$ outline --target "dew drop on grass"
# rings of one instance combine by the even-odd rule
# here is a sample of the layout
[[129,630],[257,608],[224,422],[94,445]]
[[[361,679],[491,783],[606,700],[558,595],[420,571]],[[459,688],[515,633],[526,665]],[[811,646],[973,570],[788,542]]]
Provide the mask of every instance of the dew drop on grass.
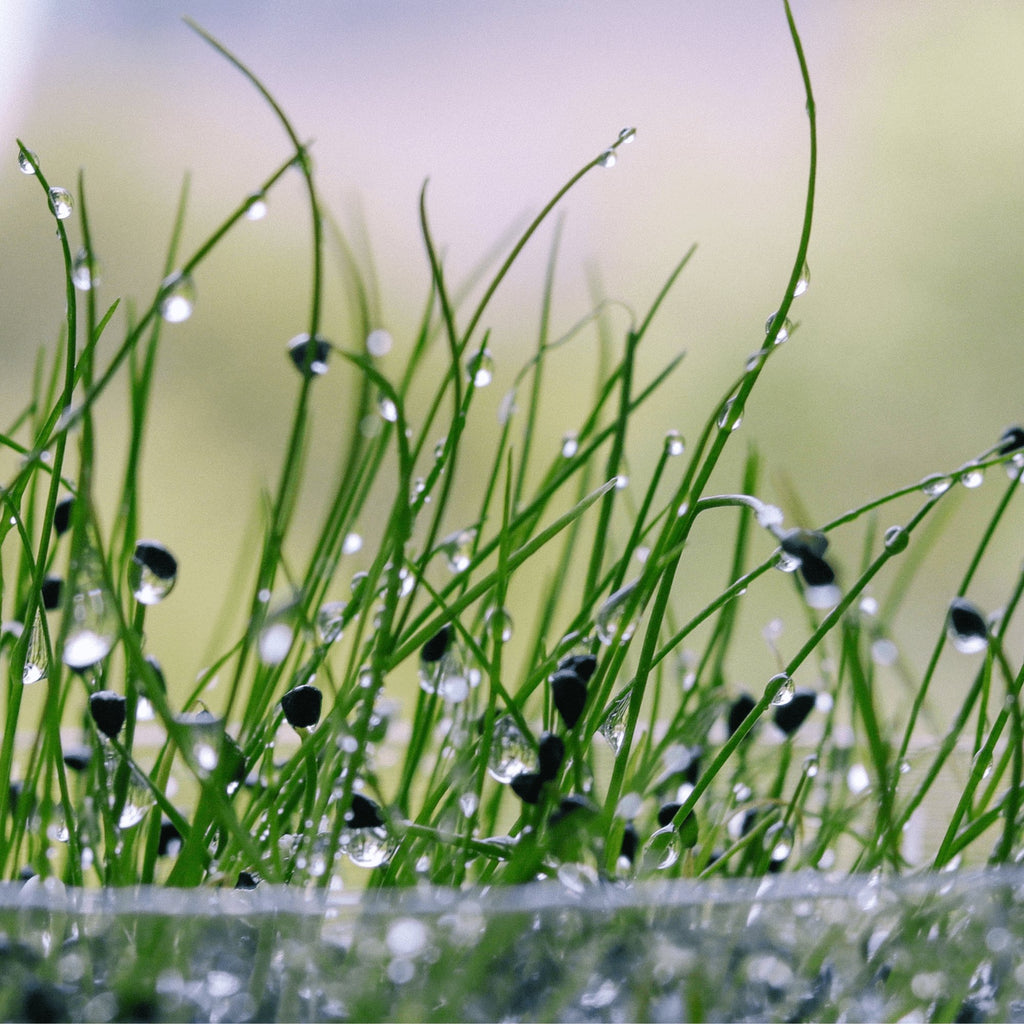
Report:
[[72,569],[71,597],[66,607],[62,651],[62,661],[73,669],[84,669],[100,661],[109,653],[116,639],[120,622],[114,601],[104,584],[98,557],[94,552],[87,550],[81,553],[78,565]]
[[988,645],[988,630],[984,618],[974,605],[962,598],[958,597],[951,602],[947,618],[947,633],[956,650],[965,654],[972,654],[982,652]]
[[622,128],[618,135],[619,142],[625,144],[631,144],[635,139],[637,128],[631,126]]
[[[792,323],[787,317],[779,327],[774,342],[775,345],[783,345],[788,339],[793,327]],[[766,337],[770,335],[774,329],[777,313],[773,313],[767,319],[765,325],[765,333]]]
[[32,161],[38,162],[37,154],[31,150],[19,150],[18,161],[19,170],[26,175],[35,175],[35,167]]
[[273,618],[260,630],[257,646],[260,660],[266,665],[277,665],[284,661],[291,647],[293,639],[293,629],[290,623],[280,618]]
[[719,414],[716,422],[719,429],[727,431],[733,431],[739,428],[742,422],[743,414],[742,406],[738,406],[735,398],[731,398],[726,401]]
[[466,371],[469,381],[477,388],[487,387],[492,382],[494,373],[494,362],[490,352],[485,348],[480,350],[469,358],[466,365]]
[[64,220],[70,217],[73,211],[73,198],[68,190],[60,187],[50,187],[48,194],[49,202],[51,210],[58,220]]
[[209,776],[218,766],[223,739],[223,722],[215,717],[206,710],[176,715],[175,720],[187,733],[187,752],[202,776]]
[[129,774],[128,786],[123,806],[118,821],[118,828],[127,829],[139,824],[155,804],[155,798],[138,771],[132,768]]
[[465,792],[459,798],[459,803],[460,809],[464,817],[471,818],[475,813],[478,807],[479,802],[476,794],[472,792]]
[[266,217],[268,210],[268,205],[264,193],[260,192],[256,192],[249,196],[246,207],[245,216],[249,221],[260,221]]
[[349,555],[357,553],[363,548],[363,539],[360,534],[353,532],[349,532],[344,538],[342,546],[342,554]]
[[502,607],[491,607],[485,615],[485,626],[490,637],[503,643],[509,642],[513,634],[513,620],[508,610]]
[[303,333],[293,337],[289,342],[287,348],[288,356],[298,371],[308,379],[326,374],[328,367],[328,360],[331,348],[330,342],[317,333],[311,341],[309,333]]
[[377,407],[379,414],[384,421],[391,423],[395,423],[398,419],[398,410],[396,405],[392,398],[382,392],[378,397],[377,402]]
[[846,778],[847,786],[853,794],[858,795],[866,791],[870,786],[870,778],[864,765],[858,763],[851,766],[848,771]]
[[792,678],[787,673],[778,673],[769,680],[766,691],[771,694],[770,702],[773,707],[782,707],[787,705],[794,699],[795,689]]
[[344,614],[348,603],[340,601],[335,601],[323,604],[317,614],[316,625],[320,643],[327,644],[333,643],[342,638],[343,632]]
[[22,684],[31,685],[47,677],[49,667],[41,614],[37,613],[36,618],[31,630],[28,643],[22,676]]
[[642,863],[644,871],[666,870],[676,864],[681,854],[682,845],[679,831],[671,825],[666,825],[652,834],[644,850]]
[[598,158],[598,165],[604,168],[610,168],[614,167],[617,161],[617,157],[615,151],[612,149],[608,149],[601,154]]
[[571,458],[577,454],[579,447],[577,435],[571,432],[564,435],[561,447],[561,453],[564,458]]
[[366,347],[368,354],[375,358],[383,357],[389,353],[393,345],[393,339],[391,334],[387,330],[380,328],[376,328],[369,332],[366,339]]
[[595,617],[595,629],[601,644],[610,645],[618,639],[618,643],[624,643],[631,639],[636,627],[636,620],[625,622],[624,618],[626,610],[638,581],[633,581],[610,595],[600,607]]
[[447,567],[452,573],[459,573],[465,571],[471,563],[472,552],[477,534],[476,528],[468,528],[454,533],[442,540],[439,547],[444,556]]
[[181,323],[189,319],[193,312],[196,299],[196,292],[194,284],[190,276],[179,272],[168,276],[162,283],[158,309],[161,316],[166,323]]
[[668,456],[673,457],[679,456],[683,454],[685,450],[685,443],[679,431],[673,429],[668,431],[665,438],[665,451]]
[[155,541],[138,541],[128,568],[128,581],[135,598],[140,604],[149,605],[157,604],[169,594],[176,582],[178,565],[176,559],[164,545]]
[[100,284],[100,266],[95,257],[91,257],[86,249],[82,248],[78,252],[72,264],[72,282],[75,288],[81,291],[88,291]]
[[629,704],[629,694],[625,693],[613,701],[599,727],[599,731],[616,755],[620,752],[625,738],[626,720]]
[[906,530],[901,526],[890,526],[886,531],[882,541],[887,551],[897,555],[902,551],[906,551],[906,547],[910,542],[910,536]]
[[984,480],[984,472],[982,468],[978,466],[973,466],[964,470],[960,478],[960,482],[966,488],[971,489],[975,489],[981,486]]
[[920,489],[926,496],[933,497],[937,497],[948,491],[952,484],[952,479],[947,476],[939,474],[934,474],[923,479],[920,484]]
[[793,293],[794,298],[798,297],[806,293],[810,283],[810,273],[808,263],[805,261],[803,265]]
[[513,717],[508,714],[496,719],[493,725],[488,770],[489,774],[498,782],[508,784],[519,775],[535,771],[538,763],[533,747],[524,735]]

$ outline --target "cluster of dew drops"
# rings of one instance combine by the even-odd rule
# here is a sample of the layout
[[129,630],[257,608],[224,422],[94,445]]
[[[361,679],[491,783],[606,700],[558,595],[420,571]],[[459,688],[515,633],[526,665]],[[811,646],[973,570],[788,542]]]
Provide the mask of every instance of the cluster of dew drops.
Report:
[[[548,678],[552,702],[563,727],[562,734],[547,731],[534,743],[513,713],[499,713],[493,722],[487,771],[528,806],[556,799],[571,737],[588,708],[588,686],[599,665],[589,643],[576,635]],[[109,654],[121,624],[96,554],[86,546],[69,567],[70,587],[57,577],[45,578],[40,609],[30,634],[22,681],[28,686],[48,677],[42,619],[44,613],[64,608],[61,656],[67,667],[84,674]],[[657,793],[670,793],[656,812],[657,826],[642,846],[635,823],[646,800],[637,792],[624,795],[615,814],[622,822],[619,864],[630,871],[638,860],[645,870],[668,868],[697,841],[697,819],[692,811],[678,821],[683,802],[700,774],[701,747],[669,746]],[[781,529],[781,514],[770,505],[758,510],[758,521],[780,540],[778,568],[801,575],[809,605],[824,609],[839,600],[835,575],[824,556],[828,539],[811,531]],[[448,623],[420,650],[419,686],[453,709],[465,704],[483,676]],[[352,793],[341,842],[350,860],[361,867],[379,867],[396,849],[381,807],[359,792]],[[172,591],[177,577],[177,560],[162,543],[145,539],[137,543],[129,565],[128,585],[139,606],[156,605]],[[788,740],[815,709],[828,706],[814,691],[799,689],[784,671],[767,682],[775,727]],[[110,780],[120,762],[114,743],[126,723],[126,697],[93,687],[88,707],[103,747],[103,771]],[[175,716],[189,731],[192,762],[202,775],[215,771],[229,738],[209,711]],[[990,626],[981,612],[961,595],[949,605],[946,630],[955,649],[971,655],[987,648]],[[603,647],[629,641],[637,623],[625,620],[635,583],[612,594],[595,614],[595,638]],[[318,726],[323,695],[310,678],[291,688],[278,703],[286,720],[303,737]],[[157,302],[158,314],[169,324],[185,323],[194,312],[197,290],[190,274],[178,270],[162,281]],[[294,632],[288,606],[268,614],[258,637],[258,653],[265,665],[281,664],[293,646]],[[323,336],[301,333],[287,343],[286,353],[299,374],[311,380],[326,373],[332,346]],[[156,803],[147,785],[132,766],[127,790],[116,809],[121,830],[139,823]],[[469,568],[476,540],[475,528],[454,532],[438,546],[451,573]],[[927,477],[920,485],[927,497],[938,498],[956,482],[973,489],[983,482],[983,468],[972,462],[953,475]],[[344,601],[329,601],[317,613],[317,633],[325,648],[341,638],[349,609]],[[623,744],[628,693],[604,709],[599,731],[617,756]],[[772,350],[789,340],[794,324],[773,314],[765,322],[766,345],[747,359],[747,372],[757,370]],[[464,370],[472,388],[485,388],[494,381],[493,354],[483,346],[469,357]],[[1024,429],[1012,426],[1001,436],[997,451],[1013,455],[1006,470],[1020,478],[1024,469]],[[99,284],[100,263],[83,248],[75,257],[71,280],[84,291]],[[556,824],[570,816],[596,816],[596,809],[584,794],[558,798],[549,822]],[[727,708],[725,725],[728,735],[737,732],[757,702],[744,692]],[[505,608],[490,608],[485,627],[504,644],[512,637],[512,618]],[[793,844],[778,827],[767,830],[771,868],[781,867]],[[366,353],[375,360],[388,354],[394,342],[387,330],[378,327],[366,336]],[[71,216],[74,201],[68,190],[54,186],[47,194],[51,211],[61,221]],[[717,427],[731,432],[741,425],[742,408],[730,397],[718,412]],[[399,411],[389,394],[378,396],[376,422],[396,423]],[[53,525],[58,535],[69,530],[74,499],[64,498],[57,508]],[[596,162],[603,167],[615,166],[617,145],[632,141],[636,129],[628,128]],[[91,750],[84,747],[66,751],[66,765],[81,772],[89,765]],[[247,203],[246,218],[259,221],[268,212],[264,195],[255,193]],[[900,551],[909,542],[903,527],[893,527],[884,535],[887,550]],[[166,819],[161,834],[161,854],[176,850],[177,831]],[[665,456],[681,456],[686,445],[676,430],[665,436]],[[728,830],[738,839],[751,825],[751,811],[735,814]],[[561,456],[572,459],[580,452],[577,435],[566,432],[561,443]],[[867,774],[853,766],[848,783],[856,793],[868,787]],[[458,801],[467,819],[477,810],[477,796],[468,791]],[[363,546],[361,536],[350,532],[343,541],[343,553],[354,554]],[[18,165],[25,174],[35,174],[35,154],[20,152]],[[806,293],[811,278],[805,263],[792,297]],[[322,848],[309,868],[315,876],[327,869]],[[139,719],[153,716],[152,706],[143,697],[136,712]],[[507,418],[515,406],[511,391],[498,414]],[[256,884],[257,876],[243,872],[238,885]],[[158,662],[147,657],[155,678],[163,684]],[[67,842],[67,830],[58,824],[54,837]],[[366,422],[359,428],[369,435],[380,428]],[[351,584],[355,594],[363,581],[358,573]],[[808,775],[816,774],[816,762],[809,758]],[[377,715],[381,737],[388,722]],[[245,776],[243,763],[233,786]],[[412,582],[407,573],[403,594]]]

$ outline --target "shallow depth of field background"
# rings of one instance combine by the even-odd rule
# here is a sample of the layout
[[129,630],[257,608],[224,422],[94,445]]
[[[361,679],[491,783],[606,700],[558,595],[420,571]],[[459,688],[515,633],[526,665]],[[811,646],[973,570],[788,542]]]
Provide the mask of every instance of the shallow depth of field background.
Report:
[[[555,335],[588,310],[590,280],[641,313],[690,243],[700,244],[645,344],[639,376],[645,381],[682,347],[689,353],[674,380],[638,419],[632,450],[632,475],[642,480],[670,427],[691,439],[753,349],[786,284],[798,239],[806,179],[807,132],[802,85],[780,2],[473,2],[150,2],[14,0],[0,17],[0,295],[0,420],[5,428],[26,398],[35,353],[58,338],[64,305],[59,249],[41,191],[16,169],[16,135],[37,152],[50,182],[73,190],[84,167],[92,230],[103,269],[102,299],[144,309],[158,284],[181,179],[191,173],[187,252],[288,155],[287,139],[250,86],[179,20],[187,13],[245,59],[270,87],[312,147],[323,200],[361,252],[371,251],[380,284],[380,321],[397,343],[381,366],[397,380],[428,288],[417,218],[418,189],[429,176],[428,211],[454,282],[628,124],[638,132],[614,169],[591,173],[568,198],[554,309]],[[767,464],[762,495],[787,507],[790,491],[800,495],[813,527],[874,496],[969,460],[1024,416],[1021,331],[1024,308],[1024,5],[793,0],[819,107],[820,161],[809,292],[792,309],[801,326],[762,376],[734,447],[756,442]],[[232,577],[261,486],[274,485],[297,384],[283,347],[307,325],[309,225],[297,176],[277,188],[264,222],[243,224],[197,274],[198,307],[188,324],[165,329],[144,481],[143,530],[179,555],[180,585],[147,619],[149,643],[179,695],[227,638],[209,635],[219,608],[248,603],[248,583]],[[541,231],[487,315],[498,374],[476,413],[482,467],[496,404],[533,347],[551,228]],[[962,498],[948,538],[911,596],[900,642],[921,667],[975,538],[1004,484],[1001,470]],[[316,387],[313,473],[299,518],[319,521],[343,433],[352,428],[348,377],[340,360]],[[595,348],[591,333],[554,358],[540,446],[553,454],[584,411]],[[971,593],[987,612],[1001,603],[1024,555],[1017,510]],[[736,676],[752,688],[777,669],[758,634],[787,588],[775,584],[743,620],[754,638]],[[714,530],[699,530],[679,581],[682,608],[691,577],[705,593],[722,584],[726,566]],[[123,388],[115,386],[100,406],[100,487],[113,488],[120,474]],[[355,349],[335,247],[329,249],[324,334]],[[836,557],[851,575],[861,556],[859,528],[835,536]],[[780,649],[791,655],[805,634],[803,618],[789,601]],[[909,517],[914,500],[883,511],[882,527]],[[954,692],[976,665],[961,659],[945,684]],[[464,463],[467,517],[477,505],[470,460]],[[336,586],[341,598],[360,556],[346,560]],[[737,487],[737,470],[718,476],[720,490]],[[103,352],[124,334],[120,316]],[[629,321],[611,314],[619,338]],[[754,555],[771,550],[758,534]]]

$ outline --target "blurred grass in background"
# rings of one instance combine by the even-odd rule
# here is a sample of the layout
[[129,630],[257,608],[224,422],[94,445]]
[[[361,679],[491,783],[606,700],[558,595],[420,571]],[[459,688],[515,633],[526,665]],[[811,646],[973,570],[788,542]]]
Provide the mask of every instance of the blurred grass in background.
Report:
[[[591,176],[567,202],[552,333],[568,329],[589,307],[594,276],[608,295],[642,311],[691,241],[700,247],[652,329],[639,365],[647,377],[682,347],[689,353],[674,382],[641,414],[651,442],[631,449],[632,473],[642,479],[672,427],[690,439],[762,335],[789,271],[802,208],[806,161],[803,95],[780,5],[597,0],[586,5],[441,3],[156,3],[101,3],[33,4],[35,44],[6,42],[25,57],[0,119],[8,158],[0,162],[0,266],[2,273],[0,420],[20,409],[37,350],[51,347],[63,315],[62,271],[49,213],[16,168],[16,134],[37,152],[52,183],[70,188],[84,166],[90,221],[103,271],[101,299],[148,299],[157,285],[183,174],[190,172],[192,198],[184,249],[193,246],[287,154],[287,141],[247,85],[180,23],[185,12],[239,53],[269,84],[313,148],[322,196],[365,261],[370,252],[380,280],[379,322],[396,340],[381,368],[397,378],[429,285],[415,211],[419,186],[429,175],[428,207],[451,281],[466,276],[511,225],[539,209],[564,178],[631,124],[638,138],[608,174]],[[1024,416],[1020,348],[1024,287],[1024,192],[1020,185],[1024,107],[1024,7],[1008,4],[810,3],[794,2],[817,96],[821,154],[809,290],[796,312],[803,324],[757,386],[741,430],[765,454],[767,498],[798,517],[790,495],[799,495],[812,527],[867,499],[968,460]],[[163,340],[145,471],[142,532],[169,545],[182,564],[175,596],[146,622],[149,641],[178,695],[228,639],[210,635],[220,609],[237,594],[239,617],[249,581],[232,578],[260,487],[276,473],[296,380],[284,344],[306,326],[308,227],[297,180],[275,191],[267,218],[233,234],[199,274],[197,313]],[[916,581],[901,641],[919,664],[932,643],[971,548],[965,546],[1001,490],[996,481],[964,495],[939,557]],[[534,344],[549,231],[525,254],[489,313],[497,375],[488,398],[495,407]],[[342,436],[354,427],[345,370],[338,362],[316,391],[314,459],[324,464],[323,491],[313,482],[303,499],[312,510],[324,499]],[[581,414],[571,398],[597,348],[590,334],[553,358],[539,447],[553,452]],[[1004,600],[1005,564],[1019,565],[1024,545],[1012,530],[1001,535],[971,594],[987,612]],[[99,495],[122,471],[117,439],[122,397],[116,386],[99,406]],[[324,333],[343,347],[355,348],[340,260],[329,283]],[[695,532],[689,574],[717,563],[713,528]],[[752,635],[776,614],[775,587],[744,611]],[[757,639],[736,677],[768,678],[769,652]],[[860,555],[859,532],[835,538],[836,557],[853,567]],[[339,596],[362,563],[356,554],[338,577]],[[738,486],[738,445],[720,489]],[[617,342],[628,320],[612,312]]]

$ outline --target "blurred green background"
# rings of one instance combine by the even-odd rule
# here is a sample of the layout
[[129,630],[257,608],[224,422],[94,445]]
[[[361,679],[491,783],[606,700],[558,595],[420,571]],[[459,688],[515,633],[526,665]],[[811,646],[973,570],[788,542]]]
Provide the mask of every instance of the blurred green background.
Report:
[[[396,340],[382,367],[397,379],[429,282],[417,220],[417,191],[428,176],[430,217],[453,281],[468,273],[511,225],[537,210],[570,174],[632,124],[639,130],[614,169],[590,175],[568,198],[554,313],[556,334],[589,308],[589,278],[641,313],[691,242],[700,247],[657,320],[640,360],[644,380],[682,347],[689,353],[678,375],[638,423],[632,453],[634,474],[643,478],[645,432],[652,462],[669,427],[691,439],[760,339],[786,284],[797,244],[806,183],[807,131],[803,92],[780,1],[593,0],[587,3],[363,0],[320,3],[6,0],[0,16],[0,132],[8,157],[0,162],[0,418],[6,426],[25,399],[35,354],[58,336],[64,308],[59,249],[41,192],[16,168],[16,135],[37,152],[50,182],[74,190],[82,167],[106,301],[122,295],[145,307],[157,286],[181,181],[188,171],[193,191],[184,248],[192,250],[288,153],[286,137],[249,85],[180,22],[188,13],[259,72],[313,148],[323,199],[359,244],[363,220],[380,282],[380,322]],[[802,497],[814,526],[865,500],[972,458],[1024,415],[1021,325],[1024,294],[1024,4],[793,0],[818,102],[820,160],[809,291],[792,310],[801,327],[762,376],[736,440],[756,443],[766,459],[765,497],[784,504],[790,487]],[[192,320],[165,333],[144,478],[143,533],[166,542],[182,562],[178,589],[147,621],[150,645],[183,688],[222,641],[209,633],[218,608],[249,597],[233,572],[260,488],[275,481],[297,383],[283,346],[307,325],[309,230],[297,179],[275,191],[266,220],[243,224],[197,274],[198,304]],[[984,518],[1003,487],[1001,471],[977,492],[966,492],[934,573],[922,575],[907,624],[907,653],[918,659],[931,643]],[[550,229],[533,243],[485,319],[497,365],[492,408],[533,346]],[[302,515],[317,520],[349,419],[349,382],[339,362],[315,390],[317,446]],[[584,411],[571,397],[595,350],[588,339],[559,354],[543,423],[551,453]],[[1017,513],[971,591],[986,611],[999,606],[1024,554]],[[114,387],[101,407],[100,488],[119,479],[124,390]],[[357,348],[333,249],[323,332],[344,347]],[[851,572],[860,557],[857,535],[834,545]],[[691,563],[694,574],[724,564],[712,545]],[[910,501],[883,515],[882,527],[912,514]],[[770,604],[749,619],[754,631],[773,614]]]

